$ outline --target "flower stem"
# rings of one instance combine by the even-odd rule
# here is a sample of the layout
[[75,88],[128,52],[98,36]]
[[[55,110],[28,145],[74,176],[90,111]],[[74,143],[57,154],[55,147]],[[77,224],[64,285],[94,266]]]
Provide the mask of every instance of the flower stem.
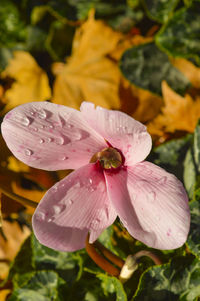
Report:
[[120,271],[119,269],[115,267],[103,257],[96,251],[95,246],[94,244],[90,244],[89,241],[89,233],[86,240],[86,250],[88,254],[97,265],[105,271],[111,275],[114,276],[118,277],[120,273]]
[[38,203],[23,197],[16,194],[12,192],[6,190],[5,188],[1,187],[0,186],[0,191],[7,196],[12,199],[16,201],[25,206],[29,206],[35,208],[37,207]]
[[94,246],[100,250],[104,256],[120,268],[122,268],[124,264],[124,260],[123,260],[118,256],[114,254],[108,249],[102,245],[99,241],[95,241],[94,244]]

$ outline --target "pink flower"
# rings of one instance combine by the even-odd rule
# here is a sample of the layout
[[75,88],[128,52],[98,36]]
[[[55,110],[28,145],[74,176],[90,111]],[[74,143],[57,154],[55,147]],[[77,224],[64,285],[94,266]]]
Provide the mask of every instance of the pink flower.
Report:
[[107,110],[99,107],[95,109],[93,104],[84,102],[79,111],[67,107],[46,102],[35,102],[22,105],[12,110],[6,115],[2,124],[2,134],[9,148],[17,158],[32,167],[48,170],[75,169],[72,173],[49,189],[39,204],[33,216],[33,230],[38,240],[43,244],[54,249],[64,251],[72,251],[84,248],[86,236],[90,233],[89,242],[93,243],[105,228],[112,224],[118,216],[131,235],[151,247],[162,249],[172,249],[180,247],[186,240],[189,231],[190,217],[187,196],[182,184],[176,177],[157,166],[144,160],[151,150],[152,142],[145,126],[122,112]]

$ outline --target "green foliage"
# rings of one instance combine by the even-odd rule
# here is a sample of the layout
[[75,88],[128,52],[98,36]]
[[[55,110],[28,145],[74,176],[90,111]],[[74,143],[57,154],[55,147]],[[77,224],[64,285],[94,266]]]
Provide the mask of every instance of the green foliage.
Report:
[[37,272],[33,272],[21,275],[17,274],[14,278],[14,290],[11,296],[8,300],[11,301],[19,300],[24,301],[28,300],[33,301],[37,300],[40,301],[64,301],[63,286],[67,284],[60,278],[56,272],[52,271],[39,271]]
[[1,0],[0,11],[0,47],[16,47],[20,48],[22,43],[25,41],[26,37],[26,28],[24,28],[24,24],[22,20],[20,19],[20,15],[18,10],[14,3],[10,0]]
[[154,43],[146,43],[129,49],[125,51],[121,59],[120,68],[123,74],[129,81],[137,86],[142,88],[146,90],[149,90],[157,94],[161,95],[161,81],[166,80],[171,88],[180,93],[183,93],[189,85],[189,83],[182,73],[179,72],[176,68],[172,66],[166,54],[159,50]]
[[187,257],[182,257],[176,258],[169,263],[164,265],[153,267],[149,269],[142,275],[138,289],[135,295],[132,300],[139,301],[154,301],[156,300],[161,301],[166,300],[175,301],[179,300],[190,301],[195,300],[196,297],[200,295],[200,262],[198,259],[194,259],[191,255]]
[[156,36],[156,41],[159,46],[162,49],[170,55],[174,57],[180,57],[193,58],[199,66],[200,64],[200,6],[198,1],[194,1],[191,6],[178,10],[169,21],[166,25],[164,25],[160,31]]
[[190,203],[191,219],[191,223],[189,235],[187,240],[187,244],[189,248],[195,256],[196,255],[200,260],[200,239],[199,241],[200,233],[200,189],[198,189],[195,193],[194,199],[195,200]]
[[152,0],[143,0],[144,5],[146,9],[148,16],[154,20],[155,20],[162,23],[166,22],[171,15],[173,11],[177,4],[178,4],[179,0],[156,0],[158,1]]
[[190,134],[182,138],[172,140],[161,145],[153,149],[153,150],[148,158],[148,160],[149,160],[156,164],[160,166],[169,172],[174,174],[182,181],[183,181],[183,177],[184,165],[183,163],[186,155],[186,153],[191,145],[193,140],[193,135]]

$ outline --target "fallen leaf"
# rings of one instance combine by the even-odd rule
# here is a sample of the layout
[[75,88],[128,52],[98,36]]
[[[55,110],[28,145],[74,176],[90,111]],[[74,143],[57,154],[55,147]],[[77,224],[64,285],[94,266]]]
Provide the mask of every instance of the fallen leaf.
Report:
[[173,65],[178,69],[187,77],[194,87],[199,89],[200,87],[200,68],[195,66],[194,64],[187,60],[182,58],[177,58],[179,59],[173,59],[171,60]]
[[38,65],[34,58],[28,52],[22,51],[14,51],[14,57],[10,60],[8,65],[1,75],[4,77],[10,77],[16,80],[12,85],[11,88],[6,91],[4,95],[4,102],[6,99],[6,106],[4,110],[4,113],[16,106],[22,104],[29,102],[36,101],[43,101],[49,99],[51,96],[51,92],[48,81],[48,78],[46,74]]
[[[1,234],[0,237],[0,260],[5,260],[5,264],[7,260],[8,261],[12,261],[16,255],[25,239],[29,236],[31,231],[30,230],[27,226],[20,227],[18,223],[15,221],[11,223],[5,220],[3,220],[3,232],[5,237],[4,238]],[[9,269],[9,265],[6,266],[4,263],[4,268],[1,275],[1,273],[0,272],[0,276],[3,280],[7,276]]]
[[153,121],[149,123],[148,127],[148,131],[153,135],[161,136],[168,131],[172,133],[178,130],[182,131],[193,132],[197,123],[197,122],[200,117],[200,96],[196,96],[194,100],[188,93],[183,97],[176,93],[169,87],[165,81],[162,84],[162,92],[164,101],[164,105],[161,110],[161,112]]
[[117,64],[107,57],[115,48],[122,35],[122,34],[114,31],[102,21],[94,19],[93,12],[84,24],[79,28],[76,31],[72,49],[72,56],[68,59],[66,64],[62,65],[57,65],[57,76],[54,84],[53,95],[53,102],[70,106],[70,107],[79,108],[82,101],[85,100],[94,102],[96,105],[100,105],[107,108],[114,108],[116,109],[120,107],[120,102],[118,92],[120,77],[120,73]]

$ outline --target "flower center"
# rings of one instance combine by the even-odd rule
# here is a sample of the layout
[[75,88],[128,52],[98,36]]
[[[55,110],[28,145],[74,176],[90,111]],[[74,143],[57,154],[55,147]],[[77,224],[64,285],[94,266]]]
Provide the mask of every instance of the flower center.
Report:
[[102,168],[107,169],[117,168],[121,166],[122,164],[122,157],[119,151],[114,148],[110,147],[106,148],[101,151],[94,154],[90,161],[90,163],[96,163],[98,160]]

